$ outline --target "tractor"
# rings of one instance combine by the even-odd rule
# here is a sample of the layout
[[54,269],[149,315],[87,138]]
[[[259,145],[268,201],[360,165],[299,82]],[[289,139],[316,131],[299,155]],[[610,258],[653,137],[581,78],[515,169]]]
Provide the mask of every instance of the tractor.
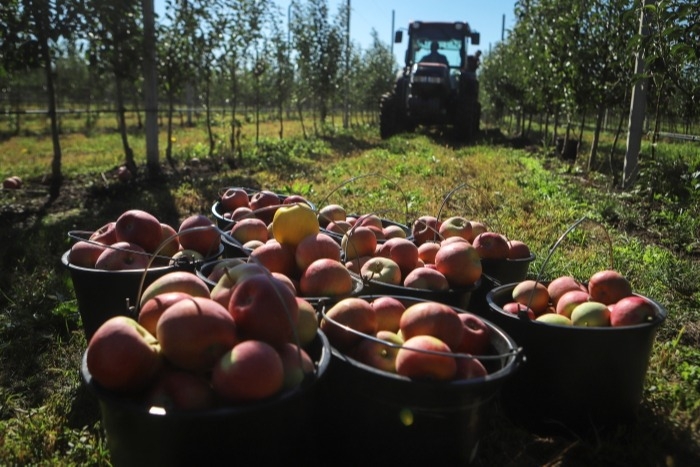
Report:
[[[408,28],[408,42],[405,54],[405,65],[397,74],[393,90],[383,95],[380,101],[380,136],[385,139],[402,132],[412,132],[419,126],[451,126],[455,137],[461,141],[470,141],[478,134],[481,109],[478,98],[479,87],[476,72],[479,62],[480,51],[468,56],[467,43],[478,46],[481,34],[472,31],[467,22],[434,22],[412,21]],[[395,32],[394,43],[401,43],[403,39],[403,29]]]

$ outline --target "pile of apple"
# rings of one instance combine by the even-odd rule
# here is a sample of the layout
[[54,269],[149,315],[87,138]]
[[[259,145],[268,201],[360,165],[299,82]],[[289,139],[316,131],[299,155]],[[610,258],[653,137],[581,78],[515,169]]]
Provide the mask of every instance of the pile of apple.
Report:
[[318,330],[316,312],[310,303],[294,295],[286,284],[273,277],[262,267],[247,263],[248,269],[239,272],[227,293],[218,295],[218,301],[213,298],[206,283],[194,274],[181,271],[170,272],[160,277],[147,287],[140,298],[138,317],[119,316],[110,319],[101,325],[89,341],[86,353],[86,364],[93,380],[106,390],[136,399],[148,407],[160,407],[167,412],[181,410],[201,410],[246,403],[271,398],[285,391],[299,387],[305,379],[315,376],[315,364],[306,349],[316,337]]
[[[168,224],[161,222],[155,215],[143,210],[131,209],[124,212],[114,221],[109,222],[89,235],[87,239],[78,240],[71,248],[68,254],[68,262],[80,267],[104,270],[121,270],[144,269],[150,264],[155,267],[171,264],[182,257],[192,260],[203,260],[219,250],[221,239],[220,233],[209,218],[200,214],[191,215],[184,219],[176,230]],[[152,255],[157,256],[151,264]]]
[[353,215],[349,215],[343,206],[336,204],[328,204],[319,209],[318,216],[320,227],[326,231],[341,237],[354,228],[361,226],[369,228],[374,234],[379,243],[390,238],[407,238],[407,234],[406,230],[396,223],[389,223],[385,225],[381,218],[375,214]]
[[[244,244],[250,251],[247,261],[263,266],[273,274],[284,276],[291,284],[298,295],[306,297],[331,297],[348,295],[353,291],[355,284],[350,272],[341,261],[341,252],[339,244],[329,236],[321,233],[316,212],[303,202],[280,206],[275,212],[271,222],[268,226],[259,218],[246,218],[236,221],[231,228],[230,235]],[[218,280],[228,280],[224,277]]]
[[3,188],[5,189],[9,189],[13,190],[21,188],[23,184],[23,180],[18,176],[12,176],[5,178],[3,181]]
[[491,350],[491,330],[485,322],[477,316],[468,312],[458,313],[451,307],[434,301],[415,301],[405,304],[399,298],[391,296],[381,296],[369,301],[361,297],[346,298],[333,305],[323,313],[319,327],[327,336],[330,344],[338,351],[351,358],[379,370],[416,380],[451,381],[485,376],[488,372],[477,356],[488,355]]
[[550,324],[590,327],[625,326],[641,324],[652,321],[657,318],[657,307],[644,297],[634,294],[629,280],[616,270],[606,269],[594,273],[585,285],[571,276],[559,276],[547,285],[531,280],[522,281],[512,289],[512,301],[503,305],[502,309],[508,313],[512,313],[524,318]]
[[221,194],[218,201],[219,205],[218,210],[224,219],[232,221],[247,218],[254,217],[254,212],[261,209],[283,204],[288,204],[303,203],[312,206],[305,197],[298,195],[281,196],[276,193],[269,190],[262,190],[249,194],[249,191],[241,187],[228,187]]

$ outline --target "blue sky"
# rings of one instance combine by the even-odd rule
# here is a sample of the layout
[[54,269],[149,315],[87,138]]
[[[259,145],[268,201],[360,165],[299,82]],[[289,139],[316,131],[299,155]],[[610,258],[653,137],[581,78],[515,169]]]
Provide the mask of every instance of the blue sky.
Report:
[[[485,53],[501,39],[504,14],[506,33],[514,24],[513,10],[516,0],[354,0],[350,0],[351,12],[351,25],[350,32],[353,42],[359,43],[364,50],[371,45],[371,34],[372,28],[377,31],[381,40],[390,45],[392,38],[392,11],[393,15],[394,29],[406,28],[410,20],[443,21],[467,21],[473,29],[481,34],[481,43],[477,48]],[[348,0],[328,0],[332,15],[338,11],[339,5],[345,4]],[[402,62],[404,44],[395,44],[394,53],[397,57],[397,61]],[[280,6],[285,17],[291,0],[275,0]],[[156,11],[161,13],[165,0],[155,0]],[[476,49],[470,49],[471,53]]]

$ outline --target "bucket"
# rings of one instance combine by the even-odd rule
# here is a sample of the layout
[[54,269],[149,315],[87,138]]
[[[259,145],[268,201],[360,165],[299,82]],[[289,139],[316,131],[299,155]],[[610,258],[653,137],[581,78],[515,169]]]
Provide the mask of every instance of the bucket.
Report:
[[[225,213],[221,206],[220,201],[215,201],[212,206],[211,212],[216,221],[217,226],[221,229],[224,230],[230,229],[232,222],[230,218],[225,217]],[[247,192],[250,197],[261,190],[243,187],[229,187],[232,188],[241,188]],[[291,195],[285,195],[277,193],[279,200],[279,205],[284,204]],[[307,200],[306,202],[314,211],[316,208],[314,204]],[[222,193],[227,189],[224,189],[220,192]],[[291,199],[287,202],[292,203]]]
[[502,306],[512,300],[512,291],[517,284],[507,284],[496,287],[488,293],[489,312],[484,316],[503,328],[524,350],[526,362],[518,373],[504,385],[502,396],[503,406],[508,414],[531,430],[544,433],[587,433],[600,427],[634,421],[642,396],[645,377],[657,329],[666,318],[667,312],[661,305],[647,298],[656,307],[657,319],[644,324],[615,327],[582,327],[553,325],[522,319],[503,310]]
[[100,387],[92,378],[87,368],[85,352],[82,359],[81,373],[83,381],[98,400],[112,463],[115,467],[150,466],[234,465],[246,466],[259,465],[288,465],[292,460],[295,465],[315,465],[317,452],[315,448],[318,431],[312,416],[316,411],[316,397],[331,360],[330,348],[324,333],[318,332],[316,338],[306,350],[316,365],[316,376],[303,382],[301,386],[268,400],[252,404],[229,406],[205,410],[164,413],[128,398],[119,396]]
[[506,284],[518,282],[526,279],[530,264],[535,260],[536,256],[533,254],[526,258],[508,259],[481,259],[483,273],[493,278],[500,284]]
[[247,258],[252,250],[248,248],[244,247],[235,239],[228,234],[224,232],[221,236],[221,243],[223,246],[223,254],[224,258]]
[[[343,354],[331,345],[332,359],[320,396],[322,434],[317,445],[321,451],[326,465],[461,465],[474,461],[480,439],[484,436],[485,426],[493,409],[501,387],[519,366],[520,356],[514,340],[494,324],[484,320],[491,330],[492,353],[501,357],[483,361],[489,372],[485,377],[443,382],[417,381],[373,368]],[[407,306],[425,300],[396,296]],[[371,301],[377,297],[363,295],[359,297]]]

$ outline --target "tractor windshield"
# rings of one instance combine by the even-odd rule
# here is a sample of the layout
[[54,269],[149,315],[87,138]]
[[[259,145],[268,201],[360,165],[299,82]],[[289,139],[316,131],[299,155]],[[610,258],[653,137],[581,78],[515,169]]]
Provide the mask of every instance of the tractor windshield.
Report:
[[[411,43],[408,50],[409,54],[407,58],[410,63],[414,63],[424,61],[443,62],[444,59],[435,59],[436,56],[443,56],[451,68],[460,68],[463,64],[463,58],[466,54],[464,37],[468,32],[465,27],[459,27],[452,23],[434,23],[430,24],[422,23],[413,23],[410,33],[411,35]],[[437,52],[433,49],[437,43]]]

